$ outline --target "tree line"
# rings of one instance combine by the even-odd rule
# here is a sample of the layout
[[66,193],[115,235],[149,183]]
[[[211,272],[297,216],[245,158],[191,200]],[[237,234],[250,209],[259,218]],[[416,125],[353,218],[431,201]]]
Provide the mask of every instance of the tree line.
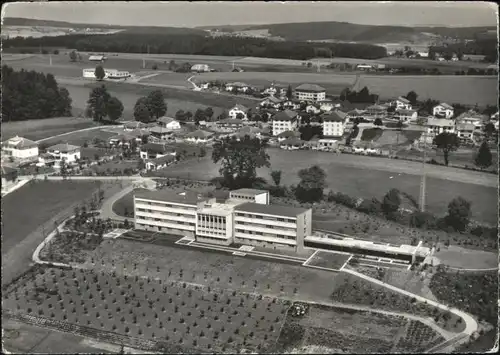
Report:
[[57,82],[52,74],[45,74],[33,71],[14,71],[12,67],[3,64],[2,69],[2,122],[50,118],[64,116],[71,116],[72,100],[67,89],[63,88],[59,88]]
[[245,56],[279,58],[303,60],[320,56],[325,57],[345,57],[365,59],[375,59],[387,56],[387,51],[385,47],[369,44],[347,43],[317,44],[313,43],[285,41],[281,42],[255,38],[220,37],[215,38],[198,35],[170,35],[139,33],[117,33],[106,35],[93,35],[89,36],[81,35],[47,37],[37,38],[20,38],[6,39],[3,44],[4,48],[15,47],[30,47],[47,46],[73,48],[79,51],[98,52],[140,53],[163,54],[219,55],[222,56]]

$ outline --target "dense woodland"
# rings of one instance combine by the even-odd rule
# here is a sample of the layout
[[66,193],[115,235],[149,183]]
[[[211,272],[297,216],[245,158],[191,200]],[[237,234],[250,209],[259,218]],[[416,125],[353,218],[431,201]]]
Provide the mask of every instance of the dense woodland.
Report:
[[71,116],[71,105],[72,101],[66,88],[59,88],[53,75],[40,73],[33,71],[15,71],[7,65],[2,65],[2,122],[49,118],[63,116]]
[[388,56],[385,47],[368,44],[340,43],[329,44],[323,43],[292,42],[288,41],[279,42],[253,38],[233,38],[227,37],[213,38],[196,35],[167,35],[159,33],[139,33],[126,31],[108,35],[74,35],[23,39],[19,37],[3,41],[3,48],[16,47],[63,47],[75,49],[79,51],[133,53],[147,53],[149,48],[149,54],[180,54],[201,55],[246,56],[305,60],[315,57],[345,57],[365,59],[375,59]]

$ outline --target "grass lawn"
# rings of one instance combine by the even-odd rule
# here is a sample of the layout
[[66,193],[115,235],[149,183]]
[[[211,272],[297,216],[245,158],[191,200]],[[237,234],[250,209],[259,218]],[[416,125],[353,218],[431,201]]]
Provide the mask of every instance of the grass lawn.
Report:
[[381,128],[366,128],[368,129],[363,129],[363,131],[360,139],[363,141],[370,141],[375,140],[375,141],[382,135],[383,131]]
[[[98,187],[99,182],[85,182],[63,181],[59,182],[49,181],[38,181],[31,182],[2,198],[3,225],[2,235],[2,253],[6,253],[14,246],[21,241],[28,235],[56,215],[76,203],[79,203],[89,198]],[[50,230],[45,231],[48,234]]]
[[[335,191],[339,191],[352,196],[367,198],[376,197],[380,199],[392,188],[396,188],[415,197],[419,197],[421,164],[416,162],[350,155],[345,154],[338,156],[327,153],[320,153],[312,151],[296,151],[292,153],[278,149],[268,149],[272,170],[283,170],[282,184],[287,185],[299,183],[298,171],[316,164],[323,168],[327,174],[327,187]],[[497,217],[496,209],[497,203],[496,189],[498,177],[494,175],[439,166],[427,165],[427,210],[440,216],[446,213],[448,204],[453,198],[460,196],[472,202],[472,210],[473,218],[483,222],[496,223]],[[197,180],[208,180],[219,175],[219,165],[213,164],[211,157],[207,156],[203,159],[172,166],[162,172],[164,177],[174,177]],[[258,175],[271,182],[270,169],[264,168],[258,171]]]
[[78,132],[74,132],[66,134],[65,135],[42,141],[43,146],[50,146],[61,143],[66,143],[79,146],[83,146],[85,142],[90,143],[96,138],[107,141],[111,137],[116,134],[99,129],[90,130]]
[[102,163],[99,165],[92,165],[90,169],[96,172],[105,172],[109,170],[111,172],[116,170],[121,171],[128,168],[131,169],[136,169],[137,167],[137,161],[128,161],[122,160],[124,161],[112,161],[104,163]]
[[92,127],[97,124],[91,120],[83,118],[65,117],[60,118],[55,118],[23,121],[11,122],[2,122],[1,132],[2,134],[2,141],[17,135],[33,140],[38,140],[56,135],[74,131],[77,130]]

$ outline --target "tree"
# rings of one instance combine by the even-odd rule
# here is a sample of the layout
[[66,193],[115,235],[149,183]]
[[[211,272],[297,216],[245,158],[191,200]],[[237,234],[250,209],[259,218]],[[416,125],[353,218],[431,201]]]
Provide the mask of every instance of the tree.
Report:
[[123,113],[124,107],[122,103],[119,99],[115,97],[111,97],[108,102],[107,105],[107,114],[109,118],[111,121],[115,121],[119,119],[122,115]]
[[204,147],[201,147],[199,152],[198,156],[201,158],[206,156],[206,151]]
[[374,125],[378,126],[382,126],[383,124],[382,120],[380,118],[376,118],[374,122]]
[[279,186],[281,181],[282,171],[280,170],[272,170],[270,174],[272,179],[276,186]]
[[452,133],[444,132],[434,138],[433,144],[437,146],[437,149],[442,149],[444,157],[445,165],[448,166],[449,162],[449,153],[456,150],[459,146],[459,139],[457,135]]
[[143,97],[138,99],[134,107],[134,117],[136,121],[138,121],[146,123],[150,122],[154,120],[151,116],[149,109],[146,102],[146,98]]
[[167,106],[165,102],[165,98],[162,90],[154,90],[148,94],[146,103],[150,112],[151,116],[157,119],[165,115],[167,111]]
[[490,150],[488,144],[484,141],[481,145],[475,158],[475,165],[479,167],[481,170],[487,168],[492,165],[493,161],[492,160],[492,155]]
[[247,187],[251,187],[259,180],[256,173],[257,168],[266,167],[270,167],[269,156],[266,151],[267,143],[256,138],[251,138],[246,135],[243,139],[237,140],[236,137],[228,137],[214,144],[212,154],[212,159],[215,164],[221,162],[221,167],[219,171],[221,175],[221,184],[232,189]]
[[195,125],[199,126],[199,122],[205,120],[205,114],[204,110],[200,109],[197,109],[194,116]]
[[77,60],[77,54],[75,50],[74,50],[69,53],[69,57],[71,62],[76,62]]
[[103,67],[100,65],[99,64],[96,68],[94,73],[97,80],[101,81],[103,80],[105,76],[105,72]]
[[289,85],[286,92],[286,96],[290,101],[293,97],[293,91],[291,85]]
[[464,231],[466,227],[469,223],[469,219],[471,215],[471,203],[463,198],[459,196],[451,201],[448,206],[448,214],[446,217],[447,224],[453,228],[458,231]]
[[89,108],[92,116],[95,121],[102,121],[103,118],[107,116],[107,104],[110,98],[110,95],[104,85],[100,86],[102,87],[97,87],[93,89],[90,93],[89,98],[87,102]]
[[236,115],[236,119],[242,120],[244,117],[244,115],[240,112]]
[[484,132],[487,138],[491,138],[495,132],[496,130],[494,124],[492,122],[488,122],[484,127]]
[[320,201],[323,197],[323,191],[326,185],[326,174],[324,170],[318,166],[315,165],[307,169],[301,169],[298,173],[299,177],[301,180],[297,186],[295,190],[295,195],[298,201],[303,202],[313,202]]
[[204,114],[207,120],[211,121],[213,117],[214,113],[213,109],[211,108],[213,107],[207,107],[204,112]]
[[417,104],[417,100],[418,96],[416,92],[415,91],[411,91],[406,95],[406,99],[408,99],[412,105],[416,105]]
[[399,190],[395,189],[391,189],[384,197],[382,203],[382,208],[383,212],[387,215],[390,215],[398,211],[399,207],[401,203],[400,193]]

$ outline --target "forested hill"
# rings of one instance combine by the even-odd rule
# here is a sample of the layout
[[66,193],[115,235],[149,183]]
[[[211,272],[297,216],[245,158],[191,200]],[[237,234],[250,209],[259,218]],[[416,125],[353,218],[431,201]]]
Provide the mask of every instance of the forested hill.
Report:
[[435,36],[440,37],[451,37],[461,39],[473,39],[475,35],[483,32],[497,30],[494,26],[456,28],[450,27],[416,27],[394,26],[383,26],[365,25],[342,22],[312,22],[308,23],[290,23],[261,25],[215,26],[210,26],[200,27],[200,29],[205,29],[225,31],[238,31],[259,30],[268,29],[270,36],[278,36],[288,40],[297,41],[320,40],[328,40],[368,42],[379,43],[395,41],[406,41]]
[[50,47],[63,47],[76,49],[80,51],[98,52],[147,53],[149,46],[149,54],[178,54],[261,57],[305,60],[316,57],[345,57],[365,59],[377,59],[387,56],[386,48],[369,44],[343,43],[314,43],[286,41],[282,42],[277,42],[254,38],[221,37],[215,38],[193,35],[167,35],[159,33],[133,33],[122,32],[108,35],[75,35],[35,38],[16,38],[3,40],[3,48],[18,47],[36,47],[40,45]]

